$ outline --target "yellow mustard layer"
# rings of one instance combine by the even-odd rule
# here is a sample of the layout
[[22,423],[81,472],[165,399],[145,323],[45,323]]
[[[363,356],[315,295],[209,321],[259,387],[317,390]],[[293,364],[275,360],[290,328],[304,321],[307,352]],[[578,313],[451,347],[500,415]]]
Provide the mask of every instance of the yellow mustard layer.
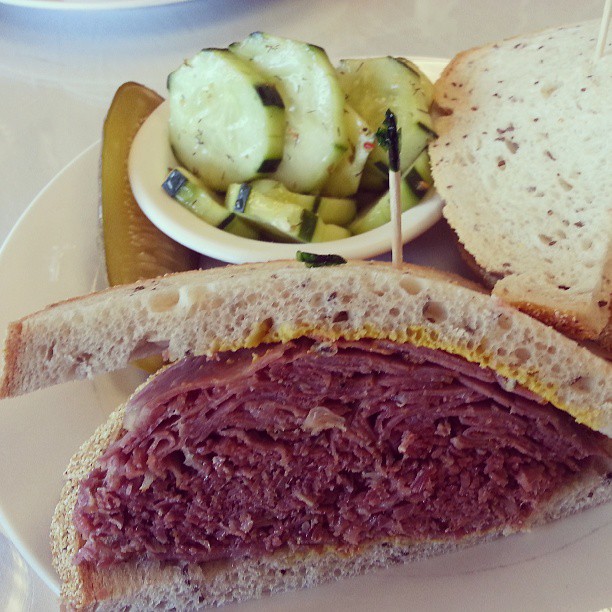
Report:
[[350,329],[333,326],[322,327],[314,324],[284,324],[273,330],[266,322],[260,322],[239,345],[221,345],[214,347],[213,351],[236,350],[242,348],[252,348],[262,343],[286,342],[306,336],[325,341],[334,341],[342,338],[351,341],[358,340],[362,338],[388,340],[399,343],[409,343],[415,346],[441,350],[451,354],[460,356],[483,367],[489,367],[505,378],[515,381],[558,408],[570,414],[578,422],[596,431],[601,425],[601,416],[596,409],[566,403],[560,399],[557,388],[551,383],[544,383],[537,378],[538,371],[509,366],[498,361],[481,345],[472,346],[452,345],[440,339],[436,332],[420,326],[412,326],[405,329],[384,330],[367,324],[357,329]]

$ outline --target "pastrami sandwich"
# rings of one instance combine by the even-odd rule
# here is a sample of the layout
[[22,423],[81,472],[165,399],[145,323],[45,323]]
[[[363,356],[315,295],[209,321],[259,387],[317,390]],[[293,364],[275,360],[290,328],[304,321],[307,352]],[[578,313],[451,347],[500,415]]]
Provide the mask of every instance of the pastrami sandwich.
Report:
[[612,493],[612,365],[564,336],[457,277],[417,267],[357,262],[321,268],[283,262],[182,273],[109,290],[57,304],[14,323],[8,331],[0,395],[7,396],[125,366],[131,359],[162,351],[171,363],[143,384],[75,454],[66,472],[67,481],[52,523],[53,559],[62,582],[62,603],[75,609],[193,609],[311,585],[450,550],[522,530],[610,500]]

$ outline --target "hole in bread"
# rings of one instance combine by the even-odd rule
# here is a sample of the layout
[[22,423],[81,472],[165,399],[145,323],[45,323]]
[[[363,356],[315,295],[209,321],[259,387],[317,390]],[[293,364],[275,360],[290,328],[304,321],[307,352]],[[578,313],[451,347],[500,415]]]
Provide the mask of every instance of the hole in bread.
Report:
[[520,364],[524,364],[530,359],[531,355],[530,351],[526,348],[520,347],[513,351],[512,355],[515,357],[516,361]]
[[333,319],[333,322],[336,323],[348,321],[349,317],[349,315],[347,311],[341,311],[337,313],[336,313]]
[[422,282],[418,279],[413,277],[405,276],[400,281],[400,287],[407,293],[411,295],[417,295],[423,290],[423,286]]
[[191,304],[195,303],[208,301],[210,295],[208,291],[205,287],[199,285],[195,286],[186,286],[188,285],[180,287],[179,291],[180,297],[180,302],[187,304]]
[[497,319],[497,324],[500,328],[504,330],[508,330],[512,328],[512,320],[510,316],[506,314],[500,314]]
[[392,307],[389,311],[389,315],[394,318],[397,318],[400,314],[400,310],[396,307]]
[[148,304],[149,310],[152,312],[165,312],[173,309],[178,304],[180,297],[180,293],[175,290],[170,290],[163,292],[154,293],[149,297]]
[[558,88],[560,86],[556,84],[550,84],[542,87],[540,91],[543,97],[546,98],[550,97]]
[[260,294],[256,293],[250,293],[245,296],[245,301],[250,305],[254,305],[258,303],[260,298]]
[[206,303],[208,307],[212,310],[220,308],[223,304],[224,302],[223,298],[218,295],[211,294],[210,293]]
[[551,237],[547,235],[543,234],[538,234],[538,237],[542,243],[548,246],[553,246],[558,242]]
[[68,376],[73,377],[78,377],[90,373],[89,368],[89,364],[93,356],[90,352],[81,352],[76,358],[68,370]]
[[133,361],[154,355],[163,353],[168,347],[169,342],[151,341],[147,338],[143,338],[139,340],[130,353],[128,361]]
[[316,308],[322,305],[323,301],[323,294],[320,292],[316,292],[312,294],[311,299],[310,301],[312,306]]
[[593,385],[593,381],[591,377],[587,376],[579,376],[570,383],[570,387],[574,390],[580,392],[586,393],[591,391]]
[[504,139],[505,144],[509,151],[513,154],[515,154],[519,147],[518,143],[515,142],[507,139]]
[[429,321],[433,323],[437,323],[445,320],[447,316],[447,311],[445,305],[440,302],[432,301],[428,301],[423,308],[423,316]]

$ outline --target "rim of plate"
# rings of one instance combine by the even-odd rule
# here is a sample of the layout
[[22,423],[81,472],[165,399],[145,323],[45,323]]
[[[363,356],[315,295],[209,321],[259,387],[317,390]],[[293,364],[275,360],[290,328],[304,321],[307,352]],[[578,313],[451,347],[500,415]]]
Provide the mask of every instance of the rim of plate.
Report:
[[67,11],[74,10],[82,11],[91,10],[101,11],[108,10],[146,8],[151,7],[193,1],[191,0],[0,0],[0,4],[3,4],[32,9],[50,9]]

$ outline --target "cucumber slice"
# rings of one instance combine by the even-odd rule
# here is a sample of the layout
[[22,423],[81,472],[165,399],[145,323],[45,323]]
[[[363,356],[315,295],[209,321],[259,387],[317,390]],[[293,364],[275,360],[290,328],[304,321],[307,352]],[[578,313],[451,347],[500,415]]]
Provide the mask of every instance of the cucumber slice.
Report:
[[[424,74],[413,64],[403,59],[388,56],[368,59],[342,60],[338,67],[338,78],[347,96],[347,100],[365,120],[374,133],[382,124],[387,109],[391,109],[395,114],[400,135],[400,169],[403,173],[409,168],[434,136],[433,126],[429,111],[431,100],[432,85]],[[367,190],[383,190],[388,183],[388,165],[387,152],[376,143],[366,163],[361,183],[361,187]]]
[[272,179],[262,179],[251,182],[252,189],[269,196],[280,201],[294,203],[305,209],[317,214],[323,222],[344,226],[348,225],[356,217],[357,207],[355,200],[347,198],[335,198],[324,196],[317,196],[309,194],[301,194],[290,191],[281,183]]
[[318,192],[328,179],[330,171],[350,145],[344,118],[344,94],[337,80],[335,71],[324,50],[318,46],[274,36],[260,32],[255,32],[242,41],[231,45],[229,49],[237,55],[249,61],[274,80],[285,102],[287,119],[285,135],[283,158],[274,176],[292,191],[304,193]]
[[357,193],[366,161],[376,142],[375,134],[368,126],[365,120],[350,106],[346,104],[344,110],[345,120],[349,142],[349,147],[340,160],[333,169],[329,178],[322,189],[323,194],[335,197],[349,197]]
[[226,195],[226,205],[227,209],[254,223],[263,230],[281,240],[293,242],[310,242],[317,222],[316,215],[294,203],[281,201],[253,190],[249,183],[229,185]]
[[433,179],[428,151],[424,150],[415,161],[412,167],[407,171],[403,177],[415,195],[423,197],[433,184]]
[[246,62],[226,49],[204,49],[168,76],[170,117],[169,124],[170,142],[176,157],[183,166],[198,176],[206,185],[215,190],[224,191],[231,182],[238,182],[274,172],[282,159],[285,134],[285,111],[282,99],[274,83],[260,73],[254,65]]
[[318,196],[311,194],[306,194],[296,193],[286,188],[281,182],[274,179],[259,179],[251,182],[252,189],[269,196],[275,199],[296,204],[305,209],[312,211],[315,205]]
[[164,191],[182,205],[208,224],[238,236],[254,239],[260,238],[257,230],[231,212],[223,205],[223,201],[213,192],[208,189],[193,175],[186,170],[177,168],[171,171],[162,185]]
[[343,226],[348,226],[356,216],[357,212],[357,205],[355,199],[345,198],[335,198],[324,196],[319,196],[313,209],[325,223]]
[[[412,166],[402,177],[400,185],[401,210],[404,212],[419,203],[432,185],[428,153],[425,149]],[[359,214],[349,226],[350,231],[354,234],[361,234],[391,221],[390,196],[388,191],[372,204]]]
[[406,58],[397,56],[399,57],[394,57],[397,61],[402,63],[418,77],[418,88],[422,90],[422,93],[426,107],[429,108],[433,100],[434,94],[434,85],[431,81],[420,69],[414,62]]
[[331,223],[324,223],[319,221],[315,227],[311,241],[312,243],[319,242],[325,242],[343,239],[350,237],[352,234],[347,228]]
[[288,242],[320,242],[328,240],[333,240],[350,236],[349,230],[335,225],[325,223],[314,213],[293,202],[282,201],[254,189],[250,183],[231,184],[226,193],[226,205],[227,209],[257,225],[260,229],[281,241]]

